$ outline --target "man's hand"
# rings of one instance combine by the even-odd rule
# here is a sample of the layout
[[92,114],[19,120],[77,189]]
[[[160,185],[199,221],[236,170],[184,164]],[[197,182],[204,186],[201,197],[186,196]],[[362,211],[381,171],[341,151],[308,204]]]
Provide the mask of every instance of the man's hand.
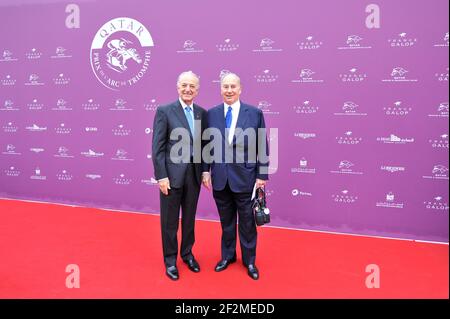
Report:
[[202,177],[202,182],[203,186],[207,188],[209,191],[211,187],[211,182],[210,173],[208,172],[203,172]]
[[170,184],[170,182],[168,178],[166,179],[161,180],[158,182],[160,190],[163,194],[167,196],[168,194],[168,190],[171,189]]
[[262,188],[266,185],[266,181],[265,180],[257,179],[256,180],[256,184],[255,182],[256,188],[262,187]]

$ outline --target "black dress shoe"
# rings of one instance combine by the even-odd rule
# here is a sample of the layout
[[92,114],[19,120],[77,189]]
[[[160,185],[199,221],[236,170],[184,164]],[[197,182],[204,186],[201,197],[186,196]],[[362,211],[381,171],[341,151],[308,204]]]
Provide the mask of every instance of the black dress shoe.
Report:
[[231,258],[233,259],[224,259],[219,261],[215,268],[215,271],[218,272],[225,270],[229,265],[230,264],[236,262],[236,257]]
[[188,260],[183,260],[185,261],[183,262],[187,264],[189,269],[194,272],[198,272],[200,271],[200,267],[197,261],[193,258],[192,258]]
[[247,266],[248,271],[248,275],[254,280],[258,280],[259,278],[259,272],[255,265],[251,264]]
[[179,278],[178,270],[176,266],[168,266],[170,267],[166,267],[166,274],[170,279],[174,280],[178,280]]

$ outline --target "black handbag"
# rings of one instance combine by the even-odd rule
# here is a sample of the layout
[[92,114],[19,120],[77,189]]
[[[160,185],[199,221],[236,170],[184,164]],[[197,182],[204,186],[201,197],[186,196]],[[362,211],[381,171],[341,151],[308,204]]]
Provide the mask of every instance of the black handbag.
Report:
[[266,202],[266,198],[264,188],[258,187],[255,192],[255,197],[252,205],[255,221],[257,226],[261,226],[265,224],[270,223],[270,211],[268,207],[267,209]]

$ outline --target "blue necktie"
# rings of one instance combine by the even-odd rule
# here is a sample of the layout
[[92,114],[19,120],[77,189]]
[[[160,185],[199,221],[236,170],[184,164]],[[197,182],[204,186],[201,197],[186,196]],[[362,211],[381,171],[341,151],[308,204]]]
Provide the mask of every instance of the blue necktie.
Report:
[[228,108],[225,119],[226,124],[226,128],[230,128],[231,127],[232,119],[232,107],[230,106],[228,106]]
[[191,108],[188,106],[184,108],[185,112],[185,115],[187,119],[192,136],[194,136],[194,128],[193,121],[191,113]]

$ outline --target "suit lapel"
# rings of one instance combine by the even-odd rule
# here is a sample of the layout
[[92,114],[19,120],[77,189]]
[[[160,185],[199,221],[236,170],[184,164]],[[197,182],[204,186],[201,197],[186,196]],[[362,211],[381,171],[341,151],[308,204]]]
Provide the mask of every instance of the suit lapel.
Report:
[[217,123],[218,123],[217,127],[220,131],[222,136],[225,141],[227,140],[225,136],[225,123],[224,108],[224,104],[222,103],[218,110],[217,115]]
[[192,134],[190,130],[189,125],[187,121],[186,116],[184,112],[183,108],[180,102],[178,101],[176,101],[173,106],[173,108],[174,112],[182,124],[183,127],[188,130],[189,133],[192,140]]

